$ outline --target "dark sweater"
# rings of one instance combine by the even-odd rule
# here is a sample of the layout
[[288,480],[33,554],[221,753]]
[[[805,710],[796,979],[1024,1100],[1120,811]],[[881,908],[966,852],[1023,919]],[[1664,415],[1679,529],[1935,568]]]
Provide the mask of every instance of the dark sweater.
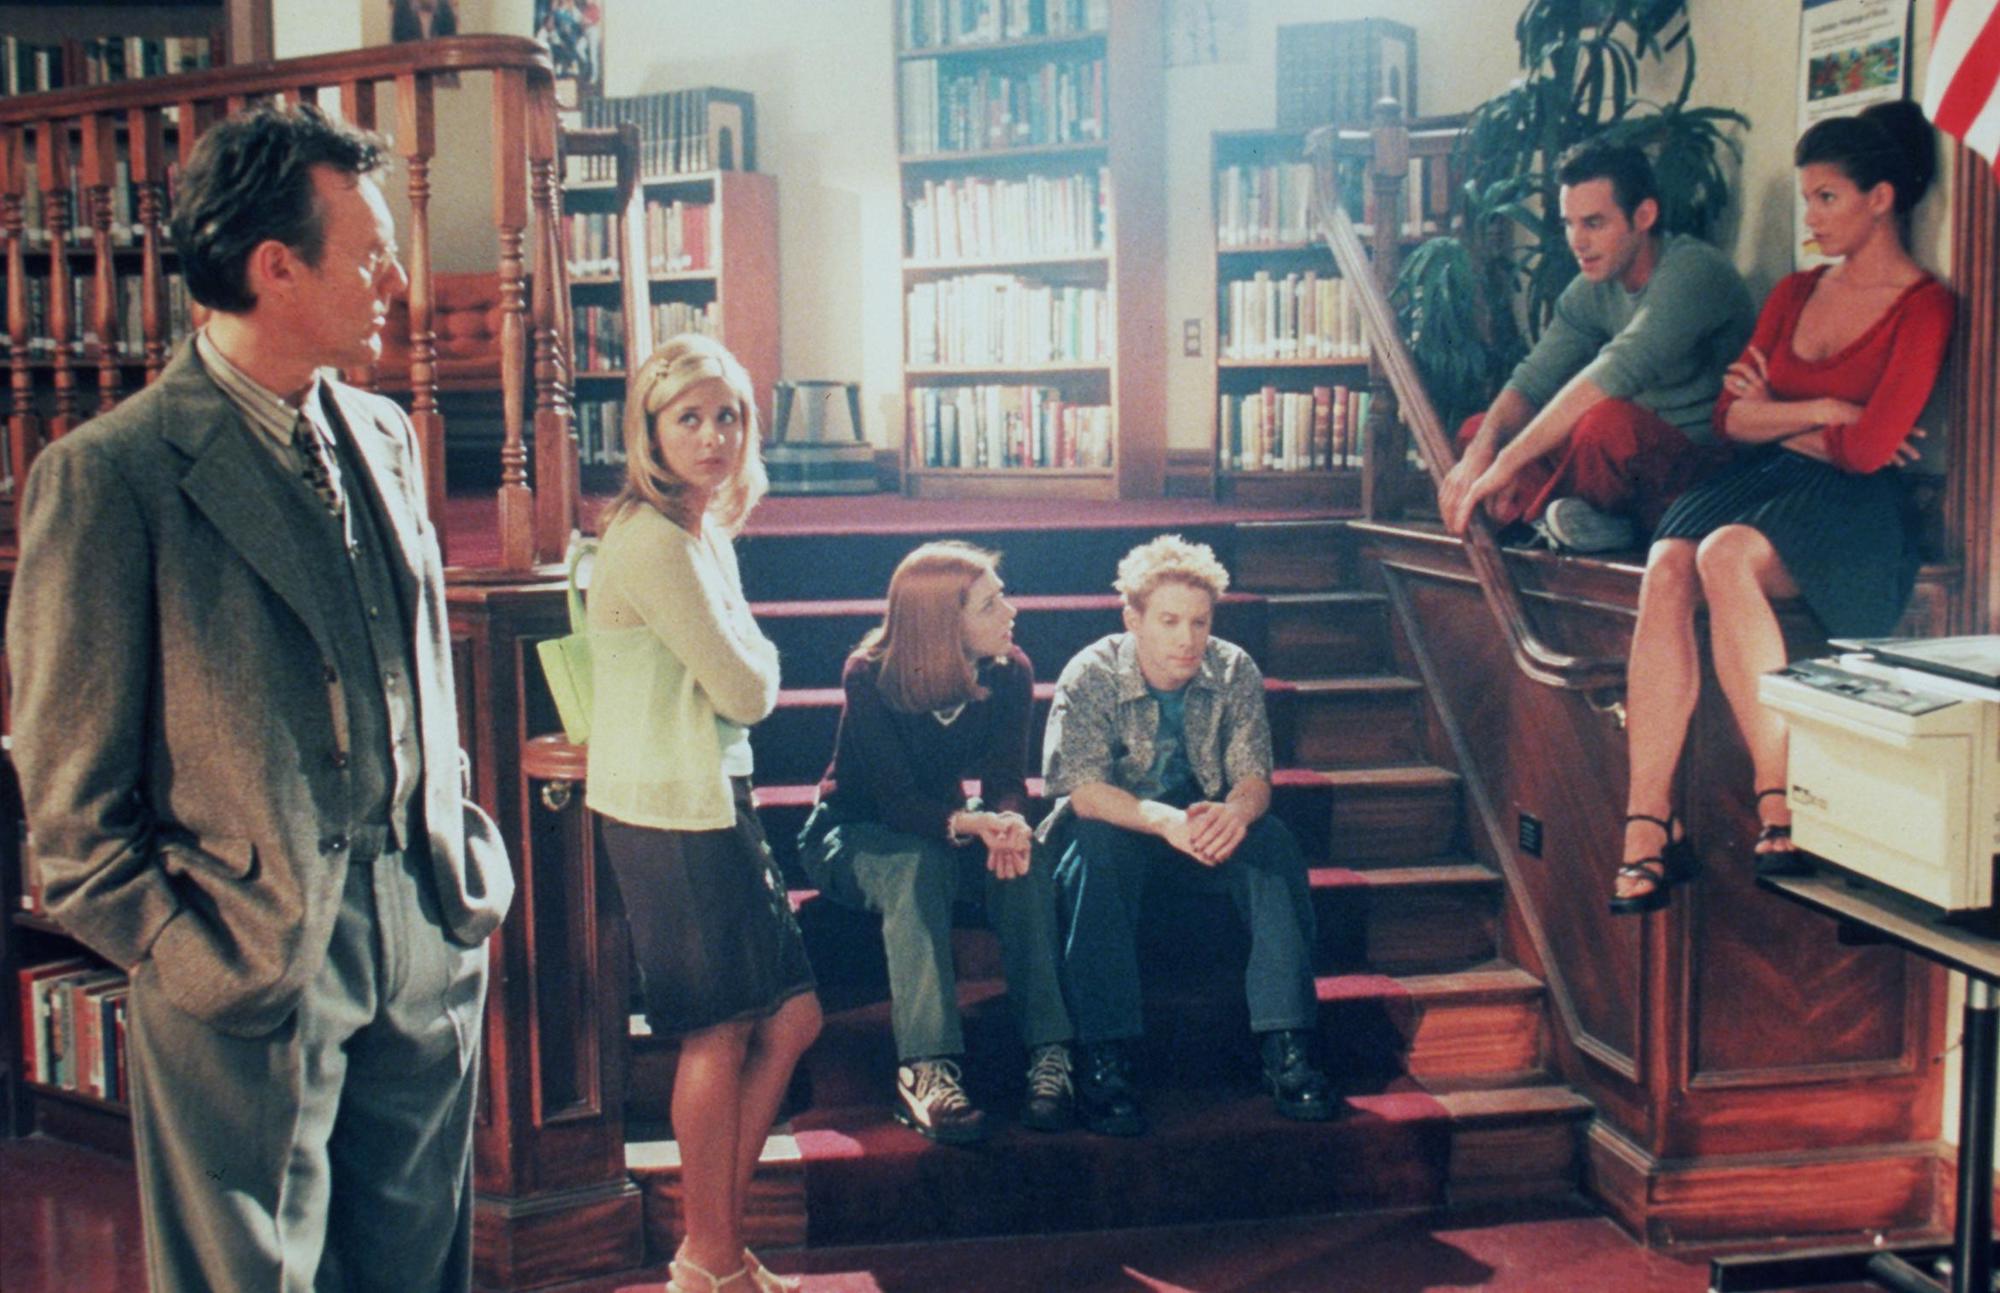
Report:
[[832,760],[818,791],[837,821],[870,821],[922,838],[944,840],[949,816],[967,806],[962,781],[977,779],[984,809],[1027,814],[1026,776],[1034,671],[1028,656],[1015,646],[1006,660],[981,662],[978,679],[990,692],[985,700],[968,702],[952,724],[942,724],[931,712],[903,713],[890,709],[878,687],[879,665],[857,654],[848,658],[843,677],[845,700]]

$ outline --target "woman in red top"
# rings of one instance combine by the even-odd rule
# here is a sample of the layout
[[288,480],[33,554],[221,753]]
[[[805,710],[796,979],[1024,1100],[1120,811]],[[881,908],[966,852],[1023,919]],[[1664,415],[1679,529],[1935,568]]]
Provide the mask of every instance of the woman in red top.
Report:
[[[890,582],[887,615],[848,659],[843,678],[845,701],[831,764],[820,786],[819,805],[801,836],[801,864],[823,892],[843,903],[880,913],[891,993],[891,1022],[898,1053],[896,1117],[925,1136],[947,1144],[981,1140],[985,1117],[964,1091],[956,1058],[964,1052],[952,952],[952,909],[962,886],[982,885],[987,917],[999,936],[1009,997],[1029,1060],[1022,1124],[1037,1130],[1060,1130],[1070,1123],[1073,1101],[1067,1046],[1073,1033],[1057,975],[1057,911],[1049,864],[1031,853],[1026,776],[1033,698],[1033,665],[1011,639],[1015,612],[1004,596],[992,554],[961,542],[923,544],[900,563]],[[977,779],[982,800],[968,802],[963,785]]]
[[1951,294],[1907,253],[1905,222],[1936,168],[1933,132],[1916,106],[1900,100],[1814,125],[1794,149],[1808,225],[1821,253],[1839,262],[1786,277],[1767,299],[1749,347],[1727,373],[1714,418],[1719,432],[1741,447],[1733,464],[1680,497],[1657,528],[1641,592],[1629,670],[1628,723],[1630,778],[1624,847],[1611,905],[1614,914],[1637,914],[1665,906],[1671,884],[1692,874],[1693,857],[1670,812],[1671,787],[1700,682],[1693,621],[1698,603],[1707,602],[1715,670],[1752,757],[1757,785],[1760,866],[1780,867],[1791,850],[1785,789],[1786,733],[1781,718],[1758,703],[1758,677],[1787,662],[1773,599],[1801,597],[1830,636],[1877,636],[1891,631],[1908,601],[1919,559],[1913,519],[1899,467],[1916,456],[1911,440],[1946,350],[1955,312]]

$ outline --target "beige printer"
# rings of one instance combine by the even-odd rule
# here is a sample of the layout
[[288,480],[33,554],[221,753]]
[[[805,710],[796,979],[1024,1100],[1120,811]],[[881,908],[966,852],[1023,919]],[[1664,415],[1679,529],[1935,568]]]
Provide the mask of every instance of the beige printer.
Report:
[[1790,733],[1788,789],[1796,846],[1856,874],[1900,891],[1946,912],[1985,911],[1995,903],[1995,859],[2000,850],[2000,636],[1836,642],[1843,655],[1797,663],[1760,679],[1760,698],[1788,718]]

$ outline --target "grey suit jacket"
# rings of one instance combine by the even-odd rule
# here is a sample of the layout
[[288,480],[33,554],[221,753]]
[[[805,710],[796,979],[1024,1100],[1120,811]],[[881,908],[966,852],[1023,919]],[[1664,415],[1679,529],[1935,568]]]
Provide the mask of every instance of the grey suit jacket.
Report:
[[[128,968],[150,958],[162,991],[181,1008],[229,1033],[253,1035],[280,1024],[321,966],[345,883],[353,808],[345,761],[346,703],[309,582],[327,575],[308,567],[294,547],[264,449],[185,343],[156,383],[43,450],[28,477],[20,511],[20,558],[7,616],[14,757],[50,913],[83,943]],[[356,485],[376,492],[395,539],[391,561],[410,608],[425,777],[421,800],[442,916],[452,936],[471,945],[495,930],[509,906],[515,881],[491,820],[464,796],[439,546],[425,515],[413,432],[398,406],[337,382],[334,396],[366,468]]]

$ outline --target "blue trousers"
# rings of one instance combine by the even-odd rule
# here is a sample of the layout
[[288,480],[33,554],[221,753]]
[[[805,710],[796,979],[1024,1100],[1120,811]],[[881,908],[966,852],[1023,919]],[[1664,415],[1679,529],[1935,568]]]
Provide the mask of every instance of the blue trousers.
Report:
[[1146,887],[1156,879],[1229,894],[1249,930],[1251,943],[1244,981],[1253,1032],[1314,1028],[1317,1018],[1310,959],[1316,930],[1304,863],[1289,828],[1268,814],[1257,821],[1228,861],[1216,867],[1204,867],[1156,837],[1081,818],[1072,822],[1055,875],[1064,913],[1063,980],[1079,1042],[1094,1043],[1137,1038],[1143,1030],[1136,936]]

